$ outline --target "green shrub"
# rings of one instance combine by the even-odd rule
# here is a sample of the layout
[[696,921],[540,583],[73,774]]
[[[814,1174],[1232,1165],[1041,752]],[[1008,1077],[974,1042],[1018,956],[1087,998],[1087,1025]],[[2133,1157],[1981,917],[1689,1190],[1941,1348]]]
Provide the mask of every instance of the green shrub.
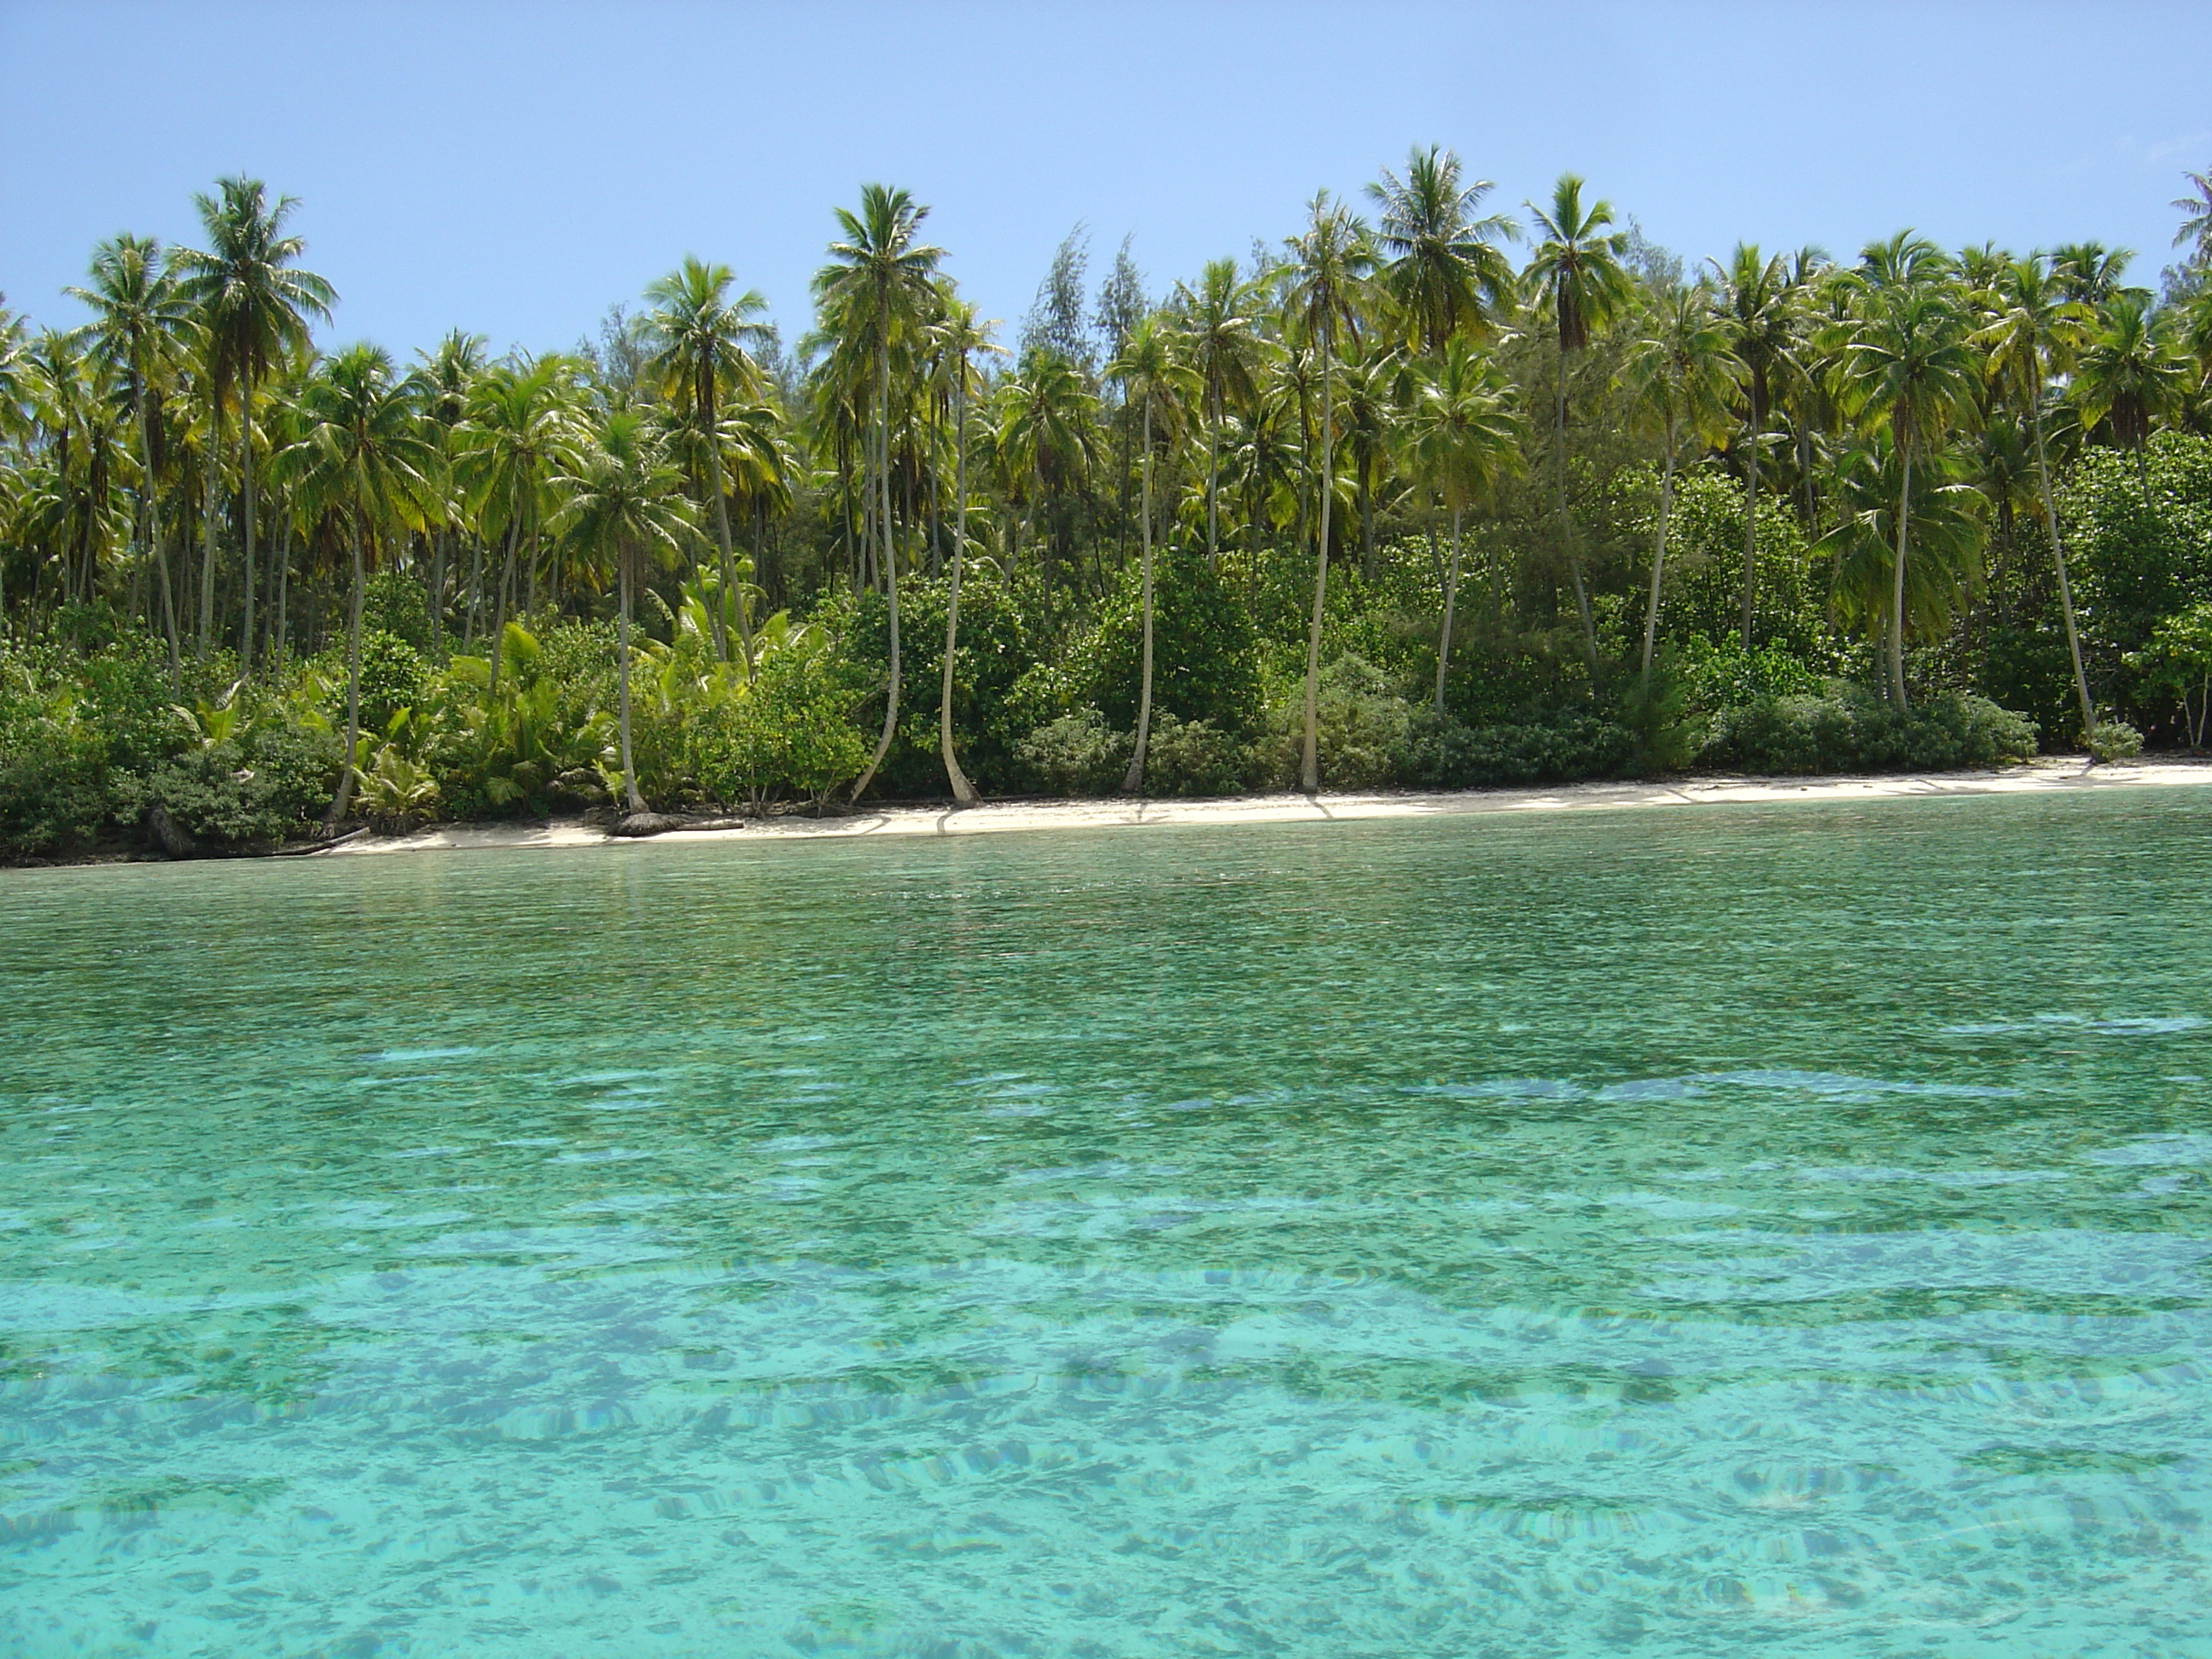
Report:
[[[1346,653],[1324,667],[1318,678],[1316,729],[1320,781],[1324,787],[1340,790],[1387,787],[1399,782],[1413,714],[1413,706],[1393,692],[1384,672],[1362,658]],[[1280,788],[1296,787],[1300,781],[1304,727],[1304,681],[1288,682],[1270,710],[1267,776]]]
[[[1161,551],[1155,559],[1153,714],[1209,724],[1220,732],[1247,736],[1260,728],[1263,706],[1259,673],[1257,636],[1246,610],[1200,554]],[[1072,654],[1070,676],[1079,699],[1099,709],[1111,726],[1134,731],[1142,681],[1142,611],[1140,573],[1134,562],[1125,571],[1099,622]]]
[[760,808],[773,799],[799,798],[820,802],[864,769],[872,748],[853,721],[851,711],[858,694],[855,670],[831,650],[793,647],[769,653],[748,690],[700,712],[689,732],[690,763],[702,783],[725,803]]
[[2123,720],[2100,718],[2089,738],[2088,748],[2094,759],[2102,763],[2133,758],[2140,755],[2143,747],[2143,734],[2135,726]]
[[1085,706],[1039,727],[1018,745],[1018,758],[1045,793],[1074,796],[1102,796],[1117,789],[1124,776],[1133,746],[1133,734],[1115,730],[1098,709]]
[[1553,722],[1503,723],[1472,727],[1425,710],[1413,720],[1407,737],[1401,775],[1406,783],[1427,787],[1462,788],[1536,781],[1571,781],[1617,775],[1637,756],[1639,741],[1627,726],[1590,715],[1570,715]]
[[337,736],[302,727],[270,725],[250,729],[236,738],[174,756],[144,775],[123,774],[115,780],[113,809],[116,818],[129,824],[142,822],[158,805],[192,839],[235,848],[277,843],[309,827],[330,803],[343,744]]
[[1252,741],[1223,730],[1205,720],[1182,720],[1170,713],[1156,714],[1148,737],[1144,784],[1146,793],[1156,796],[1202,797],[1233,794],[1252,786],[1261,773],[1262,756]]
[[1942,693],[1923,698],[1904,714],[1859,686],[1834,682],[1821,696],[1766,696],[1719,711],[1711,721],[1700,757],[1705,764],[1757,773],[1793,773],[1960,769],[2027,757],[2035,752],[2038,731],[2033,722],[1974,694]]
[[0,732],[0,854],[35,857],[75,850],[90,841],[108,817],[110,799],[106,780],[105,744],[97,732],[76,723],[42,717],[13,722]]

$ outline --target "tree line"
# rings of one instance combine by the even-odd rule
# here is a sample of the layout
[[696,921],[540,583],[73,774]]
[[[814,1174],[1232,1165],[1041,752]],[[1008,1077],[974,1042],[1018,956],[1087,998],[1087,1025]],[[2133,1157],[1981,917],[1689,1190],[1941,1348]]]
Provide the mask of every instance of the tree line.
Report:
[[[91,774],[139,776],[102,811],[142,811],[153,771],[276,726],[331,740],[321,816],[525,810],[606,796],[635,814],[659,795],[728,801],[1048,787],[1146,788],[1469,780],[1729,760],[1801,764],[1838,719],[1911,756],[1934,718],[1995,753],[2022,747],[2022,709],[2051,744],[2126,753],[2142,726],[2201,742],[2212,633],[2205,439],[2212,413],[2212,183],[2195,173],[2160,291],[2130,283],[2125,249],[1947,250],[1905,231],[1846,258],[1752,247],[1690,269],[1571,176],[1512,216],[1448,151],[1431,147],[1382,172],[1359,204],[1317,194],[1294,234],[1151,294],[1125,243],[1094,299],[1080,234],[1063,246],[1010,348],[963,296],[911,196],[873,184],[835,218],[805,336],[787,346],[727,266],[690,258],[571,350],[490,356],[482,337],[455,331],[404,369],[374,345],[319,346],[337,294],[305,264],[295,202],[240,177],[198,198],[201,246],[119,234],[94,250],[76,329],[0,323],[0,798],[19,848]],[[153,727],[126,742],[90,664],[128,659]]]

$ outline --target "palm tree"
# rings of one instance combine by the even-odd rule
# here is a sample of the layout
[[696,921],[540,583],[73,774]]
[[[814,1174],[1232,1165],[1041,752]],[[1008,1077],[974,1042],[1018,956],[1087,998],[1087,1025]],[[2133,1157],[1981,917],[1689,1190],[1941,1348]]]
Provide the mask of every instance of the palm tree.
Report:
[[903,191],[872,183],[863,187],[860,212],[836,210],[842,236],[828,247],[832,262],[817,272],[813,286],[826,328],[864,342],[875,371],[874,495],[889,608],[890,661],[885,720],[873,756],[851,793],[856,801],[879,769],[896,730],[901,685],[896,550],[893,541],[890,476],[890,389],[892,352],[905,336],[927,321],[934,305],[933,276],[944,250],[916,241],[919,227],[929,210]]
[[1745,653],[1752,649],[1755,574],[1757,505],[1759,477],[1759,448],[1765,436],[1773,382],[1787,366],[1793,341],[1790,272],[1787,262],[1779,255],[1763,258],[1756,246],[1739,244],[1723,277],[1720,311],[1729,345],[1739,365],[1746,428],[1745,538],[1741,603],[1741,639]]
[[[1887,640],[1894,662],[1897,640],[1907,633],[1939,637],[1971,598],[1981,578],[1987,501],[1970,479],[1971,468],[1956,445],[1922,444],[1908,483],[1903,477],[1902,457],[1888,430],[1879,429],[1847,447],[1838,460],[1833,482],[1843,517],[1813,548],[1833,563],[1836,607],[1841,620],[1860,625],[1877,645]],[[1908,538],[1913,553],[1909,566],[1899,564],[1895,554]],[[1899,570],[1905,571],[1902,602],[1898,599]]]
[[378,348],[358,344],[325,362],[301,393],[301,435],[286,453],[289,470],[310,492],[348,525],[351,559],[348,632],[348,709],[344,763],[327,822],[342,821],[350,803],[359,741],[361,629],[367,545],[386,531],[420,517],[432,506],[437,448],[393,374],[390,357]]
[[2115,444],[2135,453],[2143,507],[2150,507],[2145,448],[2153,428],[2185,395],[2189,374],[2186,361],[2166,333],[2146,295],[2124,290],[2112,300],[2080,354],[2071,391],[2088,426],[2105,425]]
[[1154,650],[1153,470],[1155,425],[1171,443],[1180,428],[1194,377],[1182,356],[1182,342],[1166,317],[1157,313],[1143,318],[1125,340],[1121,351],[1106,372],[1124,385],[1127,398],[1139,405],[1141,430],[1141,659],[1139,711],[1132,757],[1121,788],[1133,794],[1142,789],[1152,712]]
[[1305,673],[1300,788],[1309,795],[1318,793],[1318,673],[1329,552],[1331,507],[1334,492],[1334,368],[1339,341],[1357,341],[1361,320],[1358,299],[1376,262],[1364,225],[1322,190],[1310,202],[1308,230],[1287,242],[1290,268],[1285,301],[1290,321],[1319,356],[1321,387],[1321,453],[1315,483],[1318,499],[1316,574]]
[[[1002,416],[994,435],[1008,495],[1024,498],[1026,520],[1031,528],[1045,497],[1054,485],[1073,487],[1097,458],[1097,398],[1082,368],[1048,345],[1030,345],[1012,376],[1000,385]],[[1048,611],[1052,598],[1052,562],[1041,541],[1038,555]]]
[[1584,180],[1569,173],[1558,179],[1549,211],[1526,204],[1542,238],[1523,276],[1540,301],[1553,313],[1557,334],[1555,395],[1555,464],[1557,504],[1562,542],[1569,560],[1588,664],[1594,676],[1598,667],[1596,635],[1567,501],[1565,453],[1566,370],[1570,356],[1586,348],[1592,331],[1601,327],[1628,304],[1634,289],[1632,277],[1621,263],[1630,243],[1626,234],[1607,229],[1614,221],[1609,204],[1601,199],[1585,210],[1581,198]]
[[[759,319],[768,303],[756,289],[732,296],[734,276],[729,268],[687,256],[679,269],[653,283],[645,295],[655,307],[647,319],[656,349],[647,369],[659,377],[706,460],[706,492],[712,500],[722,593],[728,595],[736,585],[724,474],[721,412],[726,392],[751,398],[758,394],[761,376],[746,348],[773,338],[769,327]],[[753,647],[747,605],[740,594],[736,612],[746,672],[752,671]],[[727,647],[720,602],[712,610],[713,635],[718,659],[727,660]]]
[[637,787],[631,739],[630,651],[634,592],[648,559],[665,568],[677,563],[695,523],[695,510],[681,492],[681,477],[647,426],[643,410],[613,410],[556,480],[563,498],[553,523],[591,556],[613,562],[618,582],[618,732],[625,803],[631,814],[649,810]]
[[1420,385],[1407,423],[1407,453],[1419,476],[1443,495],[1451,514],[1450,557],[1438,646],[1434,699],[1437,713],[1443,713],[1462,562],[1462,523],[1467,505],[1519,462],[1520,423],[1508,380],[1494,362],[1462,335],[1450,336]]
[[1432,146],[1411,152],[1403,181],[1386,168],[1380,181],[1368,185],[1368,194],[1380,207],[1376,240],[1389,258],[1379,275],[1400,320],[1402,344],[1436,356],[1449,339],[1464,331],[1485,339],[1496,332],[1498,314],[1511,303],[1515,274],[1496,242],[1517,238],[1518,228],[1506,215],[1479,216],[1481,200],[1493,186],[1487,179],[1465,184],[1458,156]]
[[208,251],[178,249],[172,264],[181,275],[181,295],[199,313],[211,353],[212,406],[219,427],[225,392],[234,388],[240,417],[240,458],[244,558],[240,668],[251,672],[255,592],[255,469],[253,462],[253,399],[257,384],[279,359],[306,353],[312,317],[327,320],[337,295],[330,283],[313,272],[291,267],[306,247],[302,238],[283,232],[298,199],[283,196],[270,204],[263,182],[242,177],[219,179],[220,201],[201,193],[193,198],[210,244]]
[[[447,483],[453,461],[454,434],[467,416],[473,386],[487,367],[485,337],[456,329],[449,331],[432,352],[421,355],[421,362],[410,377],[412,392],[442,451],[441,487]],[[449,547],[456,504],[449,499],[441,501],[435,528],[428,606],[433,655],[443,659]]]
[[1900,476],[1896,514],[1892,610],[1888,627],[1892,699],[1901,711],[1908,705],[1904,674],[1908,546],[1915,459],[1941,443],[1956,411],[1972,404],[1978,366],[1967,339],[1967,319],[1951,293],[1936,282],[1917,280],[1869,288],[1854,335],[1844,349],[1844,371],[1855,403],[1870,425],[1887,428]]
[[102,354],[125,379],[140,447],[140,493],[145,515],[148,553],[158,573],[173,681],[181,671],[181,653],[177,615],[161,526],[155,409],[160,381],[173,368],[189,336],[190,309],[167,270],[159,241],[125,234],[96,246],[92,267],[93,286],[64,290],[91,309]]
[[2121,280],[2134,252],[2127,248],[2106,248],[2103,244],[2093,240],[2062,245],[2053,249],[2051,256],[2053,275],[2065,300],[2100,308],[2124,294],[2132,292],[2148,296],[2148,290],[2127,289]]
[[1206,416],[1206,548],[1209,564],[1218,563],[1220,443],[1226,404],[1233,398],[1241,408],[1255,397],[1261,344],[1257,331],[1253,285],[1239,280],[1234,259],[1217,259],[1204,265],[1197,290],[1179,286],[1177,298],[1187,354],[1202,380]]
[[2212,264],[2212,167],[2203,173],[2189,172],[2185,173],[2191,186],[2190,192],[2172,201],[2171,206],[2185,216],[2172,240],[2172,246],[2191,246],[2191,263],[2200,265]]
[[968,409],[974,387],[972,358],[975,353],[1000,351],[988,339],[991,324],[979,322],[975,307],[949,291],[943,295],[931,335],[932,349],[941,372],[951,374],[953,386],[955,472],[954,528],[948,586],[945,643],[941,672],[939,732],[941,755],[956,802],[962,806],[976,805],[980,797],[957,758],[953,738],[952,700],[957,659],[960,595],[964,568],[967,536],[969,435]]
[[[477,376],[470,391],[466,418],[453,434],[454,470],[477,516],[478,546],[495,536],[501,541],[501,567],[495,574],[490,655],[491,690],[497,690],[516,553],[526,535],[533,537],[550,505],[548,492],[553,477],[565,468],[583,433],[575,363],[567,357],[550,356],[497,363]],[[481,558],[472,569],[467,625],[473,635],[481,617]]]
[[2045,258],[2038,254],[2002,266],[1984,300],[1990,318],[1974,337],[1974,343],[1988,354],[1989,369],[2001,388],[2029,416],[2044,524],[2052,551],[2066,635],[2082,716],[2085,741],[2094,739],[2095,713],[2086,675],[2067,562],[2057,518],[2047,453],[2045,413],[2048,387],[2070,369],[2094,314],[2087,307],[2063,299]]
[[1656,296],[1630,355],[1626,372],[1640,407],[1660,427],[1664,459],[1641,660],[1641,677],[1648,685],[1653,662],[1673,501],[1674,477],[1682,446],[1718,438],[1736,382],[1726,329],[1716,310],[1712,289],[1702,283],[1693,286],[1676,285]]

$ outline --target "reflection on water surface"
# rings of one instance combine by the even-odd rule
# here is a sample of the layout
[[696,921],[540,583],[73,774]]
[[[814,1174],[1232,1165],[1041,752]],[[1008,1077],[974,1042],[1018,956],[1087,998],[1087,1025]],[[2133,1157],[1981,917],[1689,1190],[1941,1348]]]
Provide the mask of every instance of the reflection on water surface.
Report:
[[2212,1019],[2212,796],[2144,794],[1001,836],[930,843],[721,846],[20,873],[0,878],[0,1646],[23,1654],[1716,1655],[2207,1654]]

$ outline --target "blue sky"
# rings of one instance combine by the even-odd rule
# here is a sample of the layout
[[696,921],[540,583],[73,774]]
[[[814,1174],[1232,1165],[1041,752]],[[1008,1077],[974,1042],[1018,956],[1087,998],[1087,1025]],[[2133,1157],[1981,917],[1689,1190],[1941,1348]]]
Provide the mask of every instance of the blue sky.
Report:
[[58,289],[80,279],[93,241],[122,228],[191,240],[190,192],[240,169],[303,199],[295,223],[343,298],[331,339],[375,338],[405,356],[455,324],[533,349],[566,345],[688,252],[730,263],[795,337],[835,204],[876,178],[905,185],[934,209],[927,227],[966,290],[1013,333],[1056,243],[1079,220],[1094,232],[1094,282],[1126,232],[1153,289],[1291,229],[1317,186],[1352,193],[1417,143],[1451,146],[1511,209],[1571,168],[1658,241],[1696,259],[1744,240],[1846,252],[1908,224],[1952,245],[1990,240],[2020,248],[2085,238],[2136,247],[2139,281],[2166,262],[2183,169],[2212,167],[2212,8],[2201,4],[1688,3],[1183,4],[534,4],[293,0],[284,4],[0,0],[0,292],[41,321],[76,319]]

